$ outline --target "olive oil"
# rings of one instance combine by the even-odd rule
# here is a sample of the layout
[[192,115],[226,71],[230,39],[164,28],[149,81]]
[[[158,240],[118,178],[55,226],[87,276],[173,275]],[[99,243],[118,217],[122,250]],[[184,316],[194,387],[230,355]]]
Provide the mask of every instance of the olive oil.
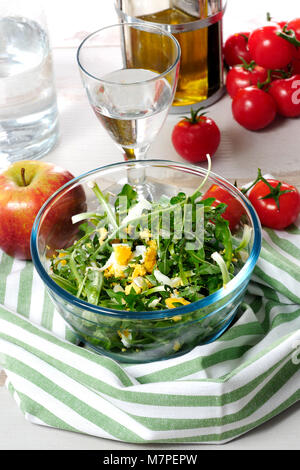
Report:
[[[198,29],[194,29],[174,34],[180,45],[181,49],[181,57],[179,78],[173,106],[182,106],[191,105],[205,100],[221,87],[222,83],[222,67],[220,50],[221,48],[221,23],[217,22],[207,27]],[[140,20],[166,25],[176,25],[190,23],[200,19],[176,8],[169,8],[158,12],[146,15],[138,16]],[[148,54],[150,60],[155,64],[155,57],[161,57],[162,51],[159,37],[154,35],[151,39],[140,36],[141,48],[144,54]],[[207,11],[201,11],[202,17],[207,17]],[[148,45],[142,42],[148,39]],[[203,4],[207,6],[207,1]]]

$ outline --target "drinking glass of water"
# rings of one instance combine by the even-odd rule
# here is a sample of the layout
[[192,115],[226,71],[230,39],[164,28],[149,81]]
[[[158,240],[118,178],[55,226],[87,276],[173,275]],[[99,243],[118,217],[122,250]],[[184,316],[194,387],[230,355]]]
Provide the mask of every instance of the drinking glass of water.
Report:
[[58,126],[56,96],[53,79],[52,62],[48,36],[44,14],[39,3],[34,0],[3,0],[0,5],[0,168],[12,162],[23,159],[37,159],[45,155],[55,145],[58,135]]
[[[79,46],[77,57],[82,79],[91,105],[97,117],[121,151],[125,160],[138,159],[144,159],[149,148],[164,123],[173,100],[176,88],[179,70],[180,48],[178,42],[171,34],[156,26],[141,25],[137,23],[127,23],[109,26],[95,32],[88,36]],[[135,177],[132,171],[128,181],[137,187],[145,185],[144,177],[141,169]],[[151,41],[155,50],[151,57],[145,51]]]

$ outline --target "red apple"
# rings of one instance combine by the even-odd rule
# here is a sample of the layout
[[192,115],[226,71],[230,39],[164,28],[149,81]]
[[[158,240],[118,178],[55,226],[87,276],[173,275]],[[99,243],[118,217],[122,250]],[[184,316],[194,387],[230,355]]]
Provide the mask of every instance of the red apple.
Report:
[[[36,215],[43,204],[56,190],[69,181],[74,178],[70,172],[52,164],[41,161],[22,160],[13,164],[8,168],[0,172],[0,248],[8,254],[17,258],[27,260],[31,259],[30,246],[30,239],[32,228]],[[73,190],[68,191],[52,211],[51,210],[44,226],[43,232],[48,246],[53,242],[56,248],[62,248],[74,234],[75,227],[71,224],[71,216],[86,209],[84,189],[80,186]]]

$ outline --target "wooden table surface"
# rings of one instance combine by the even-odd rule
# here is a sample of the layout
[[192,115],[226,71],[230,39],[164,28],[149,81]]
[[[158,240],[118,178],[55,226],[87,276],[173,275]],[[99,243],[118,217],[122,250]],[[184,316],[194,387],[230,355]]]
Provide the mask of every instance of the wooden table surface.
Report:
[[[107,3],[97,21],[91,13],[93,9],[103,8],[103,2],[92,0],[85,0],[85,15],[75,4],[70,22],[63,22],[67,30],[62,29],[62,22],[57,24],[57,8],[66,8],[63,2],[54,1],[48,3],[49,28],[54,47],[53,54],[60,120],[60,139],[58,145],[43,159],[65,167],[76,175],[106,164],[121,160],[120,154],[104,129],[99,124],[89,105],[79,77],[76,61],[76,48],[81,40],[87,33],[104,25],[117,22],[113,7]],[[259,167],[266,173],[270,173],[296,185],[300,188],[300,119],[278,119],[268,128],[259,132],[249,132],[238,125],[233,119],[231,112],[231,99],[226,95],[209,109],[209,116],[215,120],[220,128],[222,136],[220,147],[213,159],[213,171],[232,181],[242,184],[254,178]],[[97,439],[86,436],[81,440],[69,433],[39,428],[38,432],[20,414],[20,419],[14,415],[17,404],[7,398],[8,410],[0,400],[0,438],[0,448],[64,448],[77,448],[82,442],[82,448],[121,449],[141,448],[134,446]],[[232,448],[273,448],[300,448],[300,406],[296,405],[279,417],[267,424],[226,446],[228,450]],[[291,0],[282,7],[282,2],[253,0],[245,10],[240,0],[231,0],[225,19],[225,35],[262,23],[265,19],[261,17],[268,10],[276,17],[292,18],[295,14],[298,0]],[[169,115],[164,126],[149,152],[148,157],[182,161],[172,146],[170,137],[172,129],[179,117],[175,115]],[[25,431],[33,434],[36,440],[31,442],[22,440]],[[0,374],[0,388],[4,383],[5,375],[2,370]],[[0,389],[0,395],[6,399],[7,390]],[[14,430],[11,436],[6,433],[7,426]],[[218,448],[218,446],[204,446],[200,448]],[[14,418],[18,424],[14,427]]]

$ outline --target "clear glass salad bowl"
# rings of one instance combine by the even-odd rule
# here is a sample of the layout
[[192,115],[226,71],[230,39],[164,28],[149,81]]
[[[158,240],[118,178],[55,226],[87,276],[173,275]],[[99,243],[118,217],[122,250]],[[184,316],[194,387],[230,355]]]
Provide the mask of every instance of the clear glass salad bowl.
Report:
[[[261,229],[259,220],[250,202],[237,188],[219,176],[200,167],[162,160],[124,162],[108,165],[94,170],[75,178],[61,188],[44,204],[36,218],[32,231],[31,244],[32,259],[36,269],[41,277],[56,308],[83,343],[99,352],[119,361],[130,363],[148,362],[170,358],[186,353],[196,346],[213,341],[223,333],[233,320],[243,299],[250,278],[259,256],[261,245]],[[52,279],[49,258],[59,249],[68,247],[76,239],[81,237],[80,222],[72,223],[72,216],[78,212],[87,211],[93,213],[99,208],[99,201],[90,187],[96,182],[103,194],[116,194],[127,181],[128,170],[141,169],[146,173],[147,179],[155,188],[155,193],[158,198],[161,187],[163,192],[159,197],[172,197],[181,192],[192,195],[203,179],[207,178],[201,190],[203,194],[214,185],[225,190],[241,209],[242,215],[240,222],[233,233],[233,246],[241,246],[241,242],[245,237],[245,226],[248,230],[248,242],[245,249],[241,250],[238,267],[229,281],[216,291],[196,301],[174,308],[159,310],[136,311],[115,309],[92,304],[70,293]]]

